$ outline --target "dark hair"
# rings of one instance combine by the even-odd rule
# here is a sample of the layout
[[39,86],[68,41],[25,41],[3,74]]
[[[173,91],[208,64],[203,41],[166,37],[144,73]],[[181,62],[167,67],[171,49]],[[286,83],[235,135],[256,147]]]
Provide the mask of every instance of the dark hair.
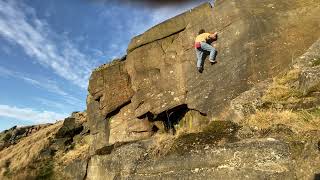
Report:
[[205,31],[206,30],[203,29],[199,30],[198,35],[205,33]]

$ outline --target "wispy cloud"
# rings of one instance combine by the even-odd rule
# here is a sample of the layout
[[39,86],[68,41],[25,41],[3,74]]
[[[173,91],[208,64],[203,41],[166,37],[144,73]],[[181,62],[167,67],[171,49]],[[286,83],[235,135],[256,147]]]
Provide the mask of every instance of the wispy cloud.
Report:
[[[19,79],[35,87],[40,88],[52,93],[57,94],[61,96],[61,101],[66,103],[63,104],[64,108],[69,105],[71,105],[74,107],[79,108],[79,110],[81,110],[80,108],[84,108],[84,102],[77,98],[71,95],[60,87],[57,82],[53,81],[54,80],[44,78],[38,79],[36,79],[27,74],[23,74],[23,73],[11,70],[8,69],[0,66],[0,77],[7,77]],[[49,101],[48,99],[46,105],[51,105],[55,102],[48,103]],[[55,101],[56,105],[59,103]],[[41,102],[44,102],[44,98],[43,101]],[[60,108],[62,109],[61,105]]]
[[12,77],[18,79],[23,80],[23,81],[32,85],[39,88],[42,88],[50,92],[58,94],[64,96],[68,96],[68,93],[61,89],[55,81],[48,79],[37,80],[29,76],[29,75],[14,71],[10,70],[0,66],[0,76]]
[[66,106],[65,104],[54,101],[48,99],[40,98],[36,97],[38,98],[35,98],[36,101],[45,106],[48,107],[60,110],[61,111],[63,111],[64,110]]
[[[59,36],[52,30],[50,28],[46,21],[38,18],[33,8],[27,6],[20,1],[11,0],[9,1],[2,0],[0,3],[0,35],[10,42],[21,46],[27,55],[40,64],[51,69],[58,75],[70,81],[74,84],[85,89],[87,86],[88,78],[92,69],[96,66],[90,58],[82,53],[80,51],[68,38]],[[59,43],[56,39],[60,40]]]
[[21,108],[13,106],[5,105],[1,105],[0,103],[0,116],[4,117],[13,118],[19,120],[30,121],[36,123],[46,123],[55,122],[56,120],[60,120],[65,118],[69,115],[65,114],[60,114],[55,112],[47,111],[40,111],[29,108]]

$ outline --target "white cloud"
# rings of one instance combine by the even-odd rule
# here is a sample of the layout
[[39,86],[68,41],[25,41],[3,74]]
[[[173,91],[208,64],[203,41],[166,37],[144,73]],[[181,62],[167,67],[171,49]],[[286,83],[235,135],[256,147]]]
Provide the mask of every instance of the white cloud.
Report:
[[[69,112],[70,109],[73,109],[73,111],[83,111],[83,108],[85,108],[85,104],[84,103],[82,103],[86,101],[81,101],[77,99],[71,98],[73,97],[69,98],[66,97],[62,100],[66,103],[61,103],[63,102],[48,99],[42,98],[36,97],[38,98],[34,98],[35,100],[36,101],[45,107],[52,108],[56,110],[56,111],[63,112]],[[70,106],[71,105],[73,106]]]
[[[77,49],[68,38],[58,36],[55,32],[51,30],[47,23],[44,20],[37,18],[34,9],[14,0],[6,1],[1,0],[0,3],[0,35],[2,36],[10,42],[21,46],[27,55],[31,57],[43,66],[51,68],[58,75],[70,81],[74,84],[85,89],[87,86],[88,78],[95,65],[92,60]],[[61,41],[59,42],[53,40],[57,37]]]
[[67,117],[69,115],[65,114],[60,114],[55,112],[47,111],[39,111],[29,108],[20,108],[13,106],[5,105],[1,105],[0,103],[0,116],[4,117],[13,118],[19,120],[30,121],[34,123],[51,123],[56,121],[57,120],[61,120]]
[[67,103],[74,106],[75,107],[80,107],[84,108],[85,106],[86,99],[82,100],[79,99],[72,96],[65,96],[63,100]]
[[56,82],[49,79],[36,80],[36,79],[30,77],[29,78],[27,74],[23,74],[19,72],[13,71],[0,66],[0,76],[12,77],[15,78],[19,79],[36,87],[45,89],[46,90],[50,92],[58,94],[63,96],[67,96],[69,94],[66,92],[58,86]]
[[[70,109],[70,106],[65,103],[61,103],[57,101],[43,98],[37,97],[33,99],[35,99],[35,101],[36,101],[45,107],[54,108],[54,109],[59,111],[60,112],[66,112],[67,109]],[[64,101],[71,105],[73,105],[72,108],[78,107],[81,108],[79,103],[78,101],[70,100],[70,102],[69,102],[65,100]],[[79,111],[82,109],[78,109]]]
[[[63,102],[65,102],[64,107],[68,105],[72,105],[74,107],[78,108],[82,108],[84,107],[84,103],[80,99],[76,98],[65,91],[61,88],[59,86],[55,81],[49,79],[43,78],[39,79],[35,79],[26,74],[22,74],[22,73],[10,70],[0,66],[0,77],[2,76],[6,77],[10,77],[14,78],[19,79],[35,87],[40,88],[52,93],[60,95]],[[53,100],[51,104],[52,106],[53,102]]]
[[61,110],[65,108],[65,105],[61,103],[59,103],[55,101],[50,100],[42,98],[35,98],[35,100],[39,102],[43,105],[55,108]]
[[14,76],[15,74],[15,73],[7,69],[0,66],[0,76],[8,76],[6,77],[10,76]]

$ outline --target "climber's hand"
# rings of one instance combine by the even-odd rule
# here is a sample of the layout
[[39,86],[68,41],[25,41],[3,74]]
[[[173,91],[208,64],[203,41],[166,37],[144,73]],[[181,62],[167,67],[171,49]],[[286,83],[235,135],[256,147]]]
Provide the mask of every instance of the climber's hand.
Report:
[[219,33],[216,32],[211,34],[210,33],[210,38],[214,40],[218,39],[217,38],[217,34]]

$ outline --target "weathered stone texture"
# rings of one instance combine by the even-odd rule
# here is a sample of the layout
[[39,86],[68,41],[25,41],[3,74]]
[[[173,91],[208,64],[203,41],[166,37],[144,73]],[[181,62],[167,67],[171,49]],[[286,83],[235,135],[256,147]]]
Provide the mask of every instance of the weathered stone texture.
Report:
[[109,143],[113,144],[117,142],[128,141],[133,141],[138,139],[142,139],[150,137],[152,134],[152,129],[153,125],[147,118],[139,119],[134,117],[133,111],[131,107],[131,105],[130,105],[121,109],[121,111],[116,115],[110,118],[110,127],[109,125],[110,130],[110,134]]
[[100,105],[99,109],[102,111],[102,114],[106,115],[110,113],[120,107],[131,99],[133,92],[130,85],[130,78],[124,66],[124,62],[117,61],[114,63],[109,65],[105,65],[99,68],[93,72],[89,82],[89,88],[88,86],[89,94],[94,101],[99,101]]
[[[108,126],[100,125],[107,128],[111,136],[103,143],[132,140],[146,137],[153,133],[147,129],[153,126],[138,119],[148,114],[159,115],[182,105],[207,115],[209,119],[221,115],[232,99],[251,88],[256,84],[285,70],[291,66],[294,59],[299,56],[320,37],[319,24],[319,19],[315,18],[320,10],[320,4],[313,0],[303,0],[285,1],[267,0],[258,2],[250,0],[241,1],[229,0],[215,1],[214,7],[206,3],[189,11],[164,22],[154,27],[142,34],[132,39],[127,50],[128,54],[124,62],[117,62],[104,66],[92,74],[89,87],[88,107],[92,101],[99,101],[100,106],[98,110],[102,118],[112,111],[119,110],[119,114],[115,114]],[[204,73],[199,74],[196,69],[196,59],[193,47],[194,38],[201,27],[210,32],[219,31],[218,40],[214,45],[218,51],[217,64],[211,65],[206,61]],[[125,111],[130,111],[130,116],[124,116]],[[131,128],[131,123],[140,128]],[[131,132],[141,132],[138,136]]]
[[113,152],[114,155],[94,156],[90,159],[88,168],[87,173],[87,180],[91,180],[120,179],[128,179],[132,173],[136,167],[135,167],[140,158],[143,157],[144,149],[141,144],[137,143],[138,144],[127,145],[129,146],[123,146],[123,148],[118,149]]
[[288,144],[278,140],[270,138],[266,139],[254,139],[246,141],[242,141],[235,143],[231,143],[225,146],[220,146],[212,147],[209,145],[202,146],[196,142],[191,145],[183,144],[189,148],[183,148],[180,153],[175,153],[164,156],[160,158],[150,158],[143,144],[139,143],[135,143],[123,146],[108,155],[98,156],[94,156],[89,163],[88,175],[88,179],[180,179],[272,179],[294,179],[296,176],[293,170],[296,165],[291,156]]
[[144,45],[151,43],[169,36],[171,36],[182,31],[186,28],[188,24],[192,22],[196,23],[200,20],[208,18],[211,15],[203,12],[207,12],[211,11],[211,5],[208,3],[204,3],[206,4],[203,4],[198,7],[186,12],[166,21],[153,27],[142,34],[133,38],[130,43],[128,47],[127,52],[129,53],[138,48]]
[[89,94],[87,100],[87,107],[91,138],[92,144],[91,142],[90,150],[91,154],[94,154],[96,150],[100,149],[110,144],[123,141],[128,141],[150,137],[152,133],[152,124],[146,119],[139,119],[135,118],[134,111],[131,104],[128,105],[134,92],[131,87],[131,80],[122,61],[115,61],[108,65],[104,65],[95,70],[92,74],[89,85]]
[[302,91],[304,95],[306,95],[312,92],[316,91],[320,91],[320,66],[316,67],[313,67],[304,69],[302,73],[300,74],[299,81],[299,87],[301,91]]
[[107,117],[103,116],[99,109],[99,102],[95,101],[88,103],[87,105],[88,121],[90,132],[91,140],[90,149],[90,153],[93,154],[95,153],[95,150],[99,149],[107,145],[108,145],[109,134],[110,132],[109,127],[109,123],[106,118]]
[[[132,87],[135,92],[132,102],[136,108],[135,113],[137,117],[149,112],[157,114],[182,104],[187,104],[190,109],[195,109],[212,116],[220,112],[234,98],[241,93],[249,89],[253,84],[272,76],[289,67],[293,59],[297,57],[319,37],[319,22],[314,18],[319,6],[313,1],[303,1],[285,2],[268,0],[270,1],[258,2],[218,1],[213,9],[208,3],[156,26],[145,33],[133,39],[128,49],[128,54],[126,62],[126,67],[132,80]],[[216,44],[218,52],[218,64],[211,66],[205,63],[205,70],[203,74],[199,74],[195,68],[195,56],[192,45],[197,32],[201,27],[209,31],[219,31],[219,38]],[[175,28],[169,29],[173,21],[183,21]],[[301,12],[306,12],[303,16],[296,16]],[[303,24],[308,24],[306,29]],[[199,15],[199,11],[204,14]],[[185,24],[184,28],[180,27]]]
[[233,121],[238,123],[242,121],[245,118],[252,114],[256,113],[262,107],[264,103],[262,99],[262,97],[270,84],[270,81],[265,81],[258,84],[250,90],[243,93],[234,99],[230,102],[230,107],[229,112],[227,112],[225,116],[222,116],[223,119],[229,119]]
[[72,162],[66,165],[65,169],[64,167],[64,172],[63,177],[57,177],[57,179],[61,178],[62,179],[66,179],[81,180],[85,179],[87,170],[87,166],[88,162],[85,158],[85,160],[81,159],[77,159]]

